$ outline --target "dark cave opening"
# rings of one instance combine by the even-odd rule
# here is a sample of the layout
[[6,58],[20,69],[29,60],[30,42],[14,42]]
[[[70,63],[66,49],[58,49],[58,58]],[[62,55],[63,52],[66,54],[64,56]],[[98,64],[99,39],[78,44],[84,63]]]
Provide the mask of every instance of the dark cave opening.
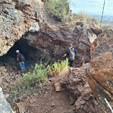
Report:
[[[10,72],[13,73],[19,73],[21,71],[20,68],[19,62],[17,60],[17,55],[16,50],[19,50],[21,54],[22,53],[24,55],[25,59],[25,64],[26,72],[28,72],[30,68],[31,69],[36,63],[40,63],[41,57],[40,58],[41,53],[40,55],[41,51],[39,49],[35,48],[36,47],[29,44],[31,44],[29,40],[26,38],[30,38],[27,36],[32,33],[27,32],[19,39],[21,40],[17,40],[14,44],[9,50],[7,53],[2,56],[0,56],[0,67],[2,67],[6,69],[10,74]],[[32,35],[34,36],[33,32]]]
[[22,53],[25,57],[25,63],[27,67],[28,65],[28,67],[32,65],[30,64],[33,64],[37,61],[34,61],[35,55],[34,55],[36,51],[36,49],[28,45],[27,40],[26,40],[22,38],[21,39],[15,42],[15,43],[9,50],[6,54],[0,57],[0,65],[2,66],[14,68],[14,67],[18,69],[19,69],[19,65],[18,64],[16,50],[19,50],[21,54]]
[[6,54],[0,57],[0,60],[1,62],[7,59],[12,58],[16,60],[17,54],[16,55],[16,50],[19,50],[21,54],[22,53],[25,57],[27,61],[28,59],[28,54],[23,48],[21,45],[22,40],[19,40],[16,42],[15,43],[9,50]]
[[[33,65],[37,63],[40,63],[41,59],[42,61],[46,61],[47,57],[47,56],[44,51],[45,51],[44,48],[40,47],[38,44],[31,41],[30,38],[35,38],[37,37],[37,33],[26,32],[20,39],[21,40],[16,41],[15,43],[9,50],[6,54],[0,57],[0,65],[5,65],[6,67],[7,63],[10,67],[12,64],[16,65],[14,64],[18,65],[17,58],[16,50],[19,50],[21,54],[22,53],[25,57],[25,63],[27,67],[27,63],[29,67],[29,63],[30,61],[32,65],[33,63]],[[12,63],[11,61],[12,59]]]
[[14,58],[15,60],[17,55],[16,52],[16,50],[19,50],[21,54],[22,53],[24,55],[26,60],[28,60],[28,55],[26,51],[24,50],[20,44],[21,42],[21,40],[20,40],[16,42],[15,43],[12,47],[7,53],[6,55],[7,55]]

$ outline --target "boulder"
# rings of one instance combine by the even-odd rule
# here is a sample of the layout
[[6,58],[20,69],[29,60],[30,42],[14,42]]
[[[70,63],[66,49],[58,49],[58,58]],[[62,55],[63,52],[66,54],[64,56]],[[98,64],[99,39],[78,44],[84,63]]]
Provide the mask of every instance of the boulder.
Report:
[[36,21],[29,29],[30,32],[38,32],[40,28],[39,29],[39,25]]
[[[56,78],[59,78],[60,76],[60,79],[55,79],[55,77],[53,81],[54,83],[55,88],[57,83],[58,85],[56,86],[58,86],[58,90],[57,89],[55,90],[57,91],[62,91],[60,90],[59,89],[65,89],[67,92],[66,91],[66,95],[67,93],[70,101],[70,104],[75,106],[74,113],[103,113],[103,111],[100,107],[99,109],[98,103],[94,98],[93,92],[92,91],[87,81],[86,82],[85,74],[84,76],[85,71],[89,66],[90,68],[90,64],[89,63],[85,64],[82,67],[78,68],[71,68],[62,70]],[[66,72],[68,74],[62,74],[62,72]]]
[[6,101],[5,96],[3,94],[1,86],[0,88],[0,112],[3,113],[14,113],[11,108],[10,104]]
[[[86,74],[87,80],[96,97],[99,101],[102,108],[103,109],[108,113],[110,113],[110,108],[108,106],[107,101],[111,105],[109,106],[113,107],[113,72],[112,74],[113,68],[113,40],[112,35],[113,37],[113,31],[109,29],[110,30],[106,30],[101,33],[94,42],[91,47],[91,64],[89,68],[87,69]],[[108,100],[106,101],[104,100]]]
[[102,33],[102,29],[95,27],[91,27],[90,29],[97,35],[100,35],[98,34]]
[[88,29],[88,34],[89,40],[91,44],[96,40],[97,36],[91,29]]

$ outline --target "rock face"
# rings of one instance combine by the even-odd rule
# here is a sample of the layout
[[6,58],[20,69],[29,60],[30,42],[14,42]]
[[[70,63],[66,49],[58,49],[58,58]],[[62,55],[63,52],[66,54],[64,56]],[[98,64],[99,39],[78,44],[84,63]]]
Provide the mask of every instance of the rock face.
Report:
[[1,55],[6,54],[9,49],[13,46],[15,42],[21,38],[21,37],[40,17],[39,11],[40,13],[40,8],[39,8],[42,4],[41,5],[41,0],[0,0],[0,56],[3,56]]
[[88,31],[79,25],[76,25],[74,29],[73,29],[67,25],[60,25],[62,24],[54,25],[46,24],[37,32],[26,32],[26,33],[21,39],[19,42],[19,44],[25,52],[27,52],[29,59],[33,59],[37,60],[43,58],[47,61],[57,61],[58,59],[62,60],[62,57],[65,52],[66,48],[68,47],[69,43],[72,43],[74,48],[77,50],[76,59],[75,64],[82,64],[83,60],[82,61],[83,56],[85,61],[86,62],[90,61],[90,48],[91,42],[90,44],[89,38],[87,34]]
[[64,87],[66,90],[70,100],[70,104],[74,105],[75,107],[74,113],[103,113],[99,107],[98,109],[98,106],[94,98],[93,93],[85,78],[84,73],[86,68],[87,68],[91,65],[87,64],[82,67],[80,68],[70,68],[69,70],[65,69],[58,75],[61,78],[59,79],[55,79],[55,84],[54,84],[56,91],[62,91]]
[[[106,30],[102,32],[94,42],[92,45],[91,50],[91,64],[90,68],[87,69],[86,74],[87,80],[89,83],[94,93],[97,98],[98,99],[99,99],[103,109],[106,111],[107,110],[106,106],[108,107],[107,103],[106,102],[106,98],[108,102],[113,108],[113,72],[112,74],[113,70],[113,37],[112,39],[113,35],[113,31],[111,30]],[[109,113],[109,111],[106,112]]]
[[[83,23],[81,22],[76,23],[74,29],[68,26],[69,25],[54,24],[52,25],[45,21],[47,20],[44,13],[43,4],[40,0],[3,0],[1,1],[0,2],[0,10],[1,14],[0,19],[0,56],[1,56],[7,53],[10,48],[14,45],[17,40],[22,49],[28,55],[29,59],[40,60],[38,59],[43,58],[47,61],[55,61],[59,59],[61,60],[62,59],[62,55],[64,54],[68,44],[71,42],[76,50],[77,50],[75,65],[80,64],[82,64],[84,58],[84,62],[89,62],[90,60],[90,48],[92,41],[92,35],[95,40],[96,36],[92,33],[88,31],[90,30],[85,29]],[[16,49],[20,49],[19,48],[15,48],[15,50],[11,53],[14,53]],[[20,42],[18,40],[21,38]]]
[[2,89],[0,86],[0,112],[3,113],[14,113],[12,110],[10,105],[6,100],[3,94]]

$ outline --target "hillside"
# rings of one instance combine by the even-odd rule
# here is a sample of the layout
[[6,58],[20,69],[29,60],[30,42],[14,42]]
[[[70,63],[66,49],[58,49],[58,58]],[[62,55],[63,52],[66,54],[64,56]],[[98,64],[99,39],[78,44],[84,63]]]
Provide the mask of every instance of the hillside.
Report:
[[[63,1],[46,0],[6,0],[2,0],[0,3],[1,8],[0,25],[0,87],[2,88],[4,95],[4,100],[0,104],[2,105],[1,108],[3,113],[5,108],[9,108],[10,112],[12,113],[11,108],[17,113],[103,113],[105,112],[110,113],[110,108],[106,105],[106,101],[102,100],[106,98],[112,107],[112,92],[112,66],[112,30],[104,30],[100,28],[96,24],[97,21],[93,18],[93,20],[83,13],[77,14],[72,14],[70,7],[66,0],[63,5]],[[62,57],[70,44],[71,43],[76,51],[75,59],[73,62],[73,67],[69,67],[68,63],[71,62],[70,61]],[[25,61],[19,59],[17,49],[25,57]],[[21,64],[25,63],[25,70],[21,72]],[[5,98],[7,99],[11,106],[7,105]],[[53,2],[51,7],[51,1]],[[59,6],[62,8],[64,9],[60,9]],[[6,103],[2,103],[5,101]]]

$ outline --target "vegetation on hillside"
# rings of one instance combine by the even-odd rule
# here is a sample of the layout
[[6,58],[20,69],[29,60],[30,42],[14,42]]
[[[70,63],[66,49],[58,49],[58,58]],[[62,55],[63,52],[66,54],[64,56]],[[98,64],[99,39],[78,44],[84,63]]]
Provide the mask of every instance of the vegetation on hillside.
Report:
[[99,22],[99,20],[93,17],[89,17],[86,13],[81,12],[77,14],[73,14],[71,18],[70,16],[70,19],[68,21],[69,24],[75,24],[75,23],[80,21],[83,22],[84,22],[84,24],[88,25],[92,23],[95,23],[97,26]]
[[35,64],[34,68],[33,66],[31,70],[31,71],[28,72],[24,74],[18,78],[12,83],[11,83],[10,87],[9,91],[10,90],[12,100],[17,100],[17,96],[18,97],[22,95],[30,94],[32,91],[32,87],[35,86],[39,86],[37,87],[42,86],[43,86],[45,81],[47,80],[47,73],[48,71],[46,67],[47,63],[42,63],[42,62],[39,64]]
[[35,64],[35,66],[31,68],[32,69],[28,72],[24,74],[23,73],[21,77],[20,75],[13,83],[11,83],[9,88],[8,91],[9,92],[11,93],[11,97],[13,101],[18,100],[18,98],[22,96],[23,95],[24,95],[23,97],[28,94],[31,94],[34,87],[37,88],[39,88],[40,89],[46,82],[49,75],[50,77],[58,74],[63,68],[68,66],[68,60],[67,58],[65,62],[63,61],[59,62],[55,62],[51,65],[48,65],[48,63],[42,63],[42,61],[40,61],[40,64]]
[[78,19],[79,19],[83,21],[90,22],[92,21],[93,22],[96,24],[98,24],[98,19],[97,19],[93,17],[89,17],[86,13],[81,12],[79,13],[75,16],[77,20]]
[[46,2],[45,1],[45,5],[46,11],[49,16],[50,17],[56,20],[56,21],[65,22],[71,25],[72,23],[72,25],[76,23],[77,21],[81,21],[87,23],[85,24],[89,24],[93,22],[93,23],[98,24],[98,22],[99,24],[98,19],[92,17],[92,18],[90,17],[86,14],[82,12],[81,12],[77,14],[72,14],[71,10],[70,9],[69,2],[68,4],[67,0],[50,0]]
[[68,0],[51,0],[45,3],[46,10],[48,15],[56,20],[62,22],[60,21],[64,21],[67,17],[68,18],[69,5],[67,1]]

